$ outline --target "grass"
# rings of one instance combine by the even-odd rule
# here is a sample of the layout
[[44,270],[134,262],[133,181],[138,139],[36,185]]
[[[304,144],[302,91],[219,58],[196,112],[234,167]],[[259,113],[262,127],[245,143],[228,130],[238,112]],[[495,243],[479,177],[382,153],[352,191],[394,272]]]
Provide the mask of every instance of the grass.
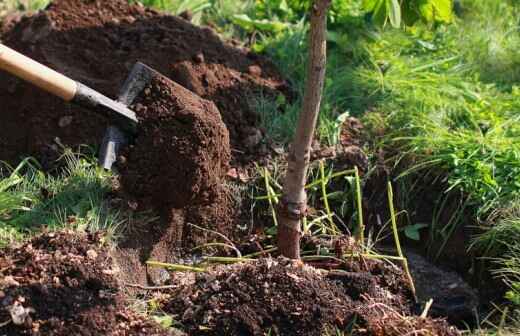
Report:
[[69,152],[61,158],[64,167],[54,174],[45,173],[39,169],[36,160],[26,159],[15,169],[9,168],[6,164],[2,170],[4,178],[0,180],[0,246],[18,241],[43,230],[57,230],[65,228],[69,229],[94,231],[103,230],[107,232],[107,239],[115,239],[120,228],[121,219],[117,212],[109,208],[105,201],[105,194],[111,187],[111,174],[96,166],[96,161],[92,158]]
[[44,8],[49,4],[50,0],[5,0],[0,3],[0,16],[3,16],[6,12],[16,10],[24,11],[26,10],[31,11],[38,10]]

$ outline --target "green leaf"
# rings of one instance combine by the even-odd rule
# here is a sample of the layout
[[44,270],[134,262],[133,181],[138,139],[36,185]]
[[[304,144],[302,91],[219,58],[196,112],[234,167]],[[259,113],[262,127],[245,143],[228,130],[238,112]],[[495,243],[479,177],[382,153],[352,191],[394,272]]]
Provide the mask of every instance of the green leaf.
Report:
[[372,18],[373,20],[377,25],[384,26],[386,22],[387,16],[387,10],[386,1],[388,0],[378,0],[378,2],[375,7],[373,11]]
[[386,0],[386,10],[388,14],[389,20],[393,28],[399,28],[401,24],[401,9],[398,0]]
[[381,0],[364,0],[362,6],[365,11],[370,12],[374,11],[380,4]]
[[420,223],[419,224],[409,225],[405,227],[404,228],[404,232],[406,237],[413,240],[418,241],[420,240],[420,230],[424,228],[428,227],[428,224]]
[[166,329],[170,328],[173,324],[173,319],[172,317],[168,315],[163,315],[165,316],[153,316],[153,319],[164,328]]
[[452,11],[452,0],[418,0],[418,4],[417,8],[421,16],[426,22],[431,23],[438,22],[445,23],[449,23],[453,20]]
[[256,30],[272,32],[279,32],[285,29],[288,25],[284,23],[276,21],[271,21],[263,19],[264,20],[255,20],[251,18],[245,14],[235,14],[232,20],[234,24],[238,25],[244,29],[249,32]]

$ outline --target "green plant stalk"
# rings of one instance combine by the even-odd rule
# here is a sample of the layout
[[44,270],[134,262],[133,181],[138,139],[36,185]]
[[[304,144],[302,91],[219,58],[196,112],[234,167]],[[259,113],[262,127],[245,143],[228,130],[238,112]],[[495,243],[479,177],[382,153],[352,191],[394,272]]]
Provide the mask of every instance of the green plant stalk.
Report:
[[177,271],[182,271],[201,272],[205,272],[206,270],[202,268],[185,265],[177,264],[173,264],[154,261],[147,261],[146,264],[153,267],[161,267],[172,270]]
[[[326,188],[329,181],[326,177],[325,174],[325,170],[323,160],[320,160],[319,167],[320,171],[322,196],[327,216],[327,218],[331,226],[332,234],[334,235],[338,234],[337,229],[336,231],[334,221],[333,219],[333,215],[330,208],[328,200],[327,192]],[[327,234],[326,229],[325,227],[323,234]]]
[[384,259],[391,260],[404,261],[405,259],[401,257],[397,256],[382,255],[376,254],[368,254],[364,253],[360,254],[350,253],[351,254],[346,254],[342,255],[346,258],[360,257],[358,256],[369,259],[386,260]]
[[270,186],[269,179],[269,173],[267,167],[264,167],[264,179],[265,185],[268,195],[268,200],[272,215],[274,224],[276,226],[278,226],[276,211],[272,200],[273,197],[276,198],[276,193],[274,196]]
[[206,262],[207,261],[213,263],[232,263],[245,262],[252,261],[255,259],[243,257],[239,258],[227,257],[223,257],[209,256],[204,258]]
[[395,211],[393,203],[393,190],[391,182],[389,180],[388,185],[388,199],[391,218],[392,228],[395,242],[397,251],[400,258],[402,258],[403,266],[407,277],[409,281],[410,286],[413,293],[414,297],[416,296],[416,292],[412,276],[409,269],[407,260],[404,255],[401,248],[398,232],[396,218]]
[[228,248],[233,250],[237,255],[237,257],[242,257],[240,250],[239,250],[234,246],[229,244],[214,242],[216,243],[208,243],[201,245],[197,246],[191,250],[194,251],[195,251],[203,249],[209,247],[216,246]]
[[364,250],[364,232],[365,228],[363,219],[362,200],[362,195],[358,168],[356,165],[354,169],[356,188],[356,202],[358,217],[358,225],[356,239],[361,245],[361,246]]
[[252,258],[266,254],[275,252],[279,249],[277,247],[273,247],[262,251],[256,252],[243,256],[243,258]]

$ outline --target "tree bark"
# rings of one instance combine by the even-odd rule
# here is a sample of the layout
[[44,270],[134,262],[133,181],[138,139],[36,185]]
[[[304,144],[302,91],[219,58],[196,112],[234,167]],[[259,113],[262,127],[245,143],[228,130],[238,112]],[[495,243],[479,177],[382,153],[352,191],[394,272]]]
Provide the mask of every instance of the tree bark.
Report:
[[278,247],[281,254],[286,257],[294,259],[300,259],[301,220],[305,216],[307,203],[306,193],[304,188],[310,160],[310,151],[319,112],[325,75],[326,63],[326,35],[327,11],[331,0],[314,0],[311,9],[310,24],[311,22],[310,35],[309,58],[305,91],[302,111],[299,118],[295,136],[289,152],[288,167],[283,187],[283,195],[278,208]]

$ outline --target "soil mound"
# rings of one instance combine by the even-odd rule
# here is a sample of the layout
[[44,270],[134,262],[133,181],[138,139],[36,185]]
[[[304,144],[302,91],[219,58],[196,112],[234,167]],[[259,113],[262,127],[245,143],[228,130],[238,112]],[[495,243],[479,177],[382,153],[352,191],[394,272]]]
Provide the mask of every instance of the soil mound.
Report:
[[[134,63],[140,61],[216,104],[229,131],[232,145],[243,159],[247,159],[247,153],[251,151],[242,144],[258,123],[258,116],[250,109],[247,99],[248,93],[261,91],[265,94],[278,94],[287,86],[270,63],[260,56],[222,41],[210,28],[200,28],[179,17],[161,14],[136,4],[131,6],[126,0],[55,0],[43,11],[35,15],[10,21],[1,38],[5,44],[114,98]],[[65,103],[3,72],[0,76],[0,102],[3,106],[0,121],[3,130],[0,136],[0,159],[14,162],[24,155],[34,155],[44,163],[55,158],[56,152],[62,144],[72,146],[83,144],[99,145],[107,123],[105,118]]]
[[0,250],[0,322],[9,322],[0,328],[2,334],[11,335],[169,335],[154,323],[147,320],[126,308],[127,304],[119,292],[114,270],[107,246],[102,246],[101,236],[97,234],[81,234],[70,232],[42,234],[20,247]]
[[139,119],[139,133],[134,145],[127,149],[127,156],[120,161],[123,186],[134,195],[142,200],[149,200],[149,204],[157,207],[182,208],[191,205],[206,204],[214,199],[216,190],[227,170],[230,158],[229,135],[218,110],[212,102],[200,98],[190,91],[164,77],[159,75],[154,77],[134,103],[133,107]]
[[[418,335],[460,335],[455,329],[450,327],[442,320],[435,320],[410,316],[410,297],[404,296],[406,292],[402,272],[396,268],[376,263],[372,264],[371,272],[322,271],[295,261],[279,258],[277,259],[265,259],[229,266],[218,266],[206,273],[197,275],[191,284],[184,285],[163,308],[168,312],[175,314],[190,335],[264,335],[269,332],[273,335],[322,335],[327,331],[334,333],[336,326],[340,330],[351,328],[354,335],[383,335],[393,336],[409,334]],[[400,281],[386,283],[391,279]]]

